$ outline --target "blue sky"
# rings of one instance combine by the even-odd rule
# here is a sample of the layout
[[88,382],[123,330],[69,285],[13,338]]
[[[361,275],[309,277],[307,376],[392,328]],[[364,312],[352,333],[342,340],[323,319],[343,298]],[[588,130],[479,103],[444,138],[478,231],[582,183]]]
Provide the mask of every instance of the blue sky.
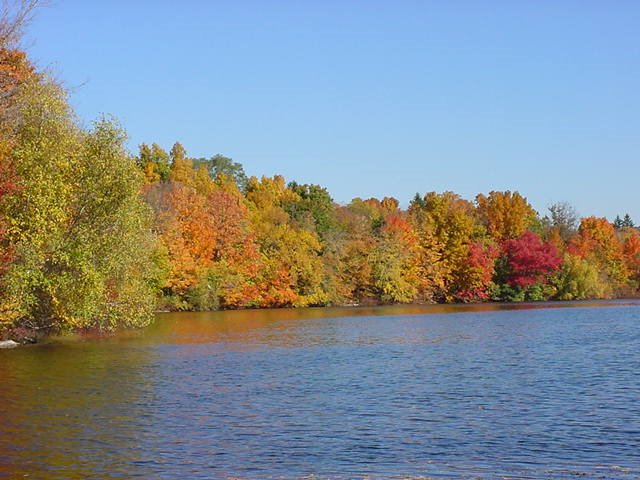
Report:
[[489,190],[519,190],[542,214],[553,201],[570,201],[582,215],[613,216],[627,212],[640,224],[639,188],[640,176],[640,2],[604,1],[331,1],[57,1],[38,12],[24,43],[39,66],[49,68],[71,91],[71,99],[81,119],[88,124],[103,112],[115,115],[128,130],[132,151],[140,142],[156,142],[167,148],[179,140],[193,157],[222,153],[243,164],[248,175],[279,174],[302,183],[316,183],[327,187],[337,202],[348,202],[352,197],[395,196],[404,204],[417,192],[452,190],[469,199]]

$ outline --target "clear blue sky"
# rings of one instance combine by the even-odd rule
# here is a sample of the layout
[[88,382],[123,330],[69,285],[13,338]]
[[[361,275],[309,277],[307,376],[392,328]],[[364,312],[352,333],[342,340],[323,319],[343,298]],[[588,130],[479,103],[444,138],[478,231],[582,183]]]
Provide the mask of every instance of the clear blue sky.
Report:
[[362,1],[57,1],[39,11],[27,34],[26,46],[41,67],[49,67],[72,91],[71,99],[81,119],[88,123],[102,113],[114,114],[128,130],[132,151],[141,142],[157,142],[168,149],[178,139],[193,157],[222,153],[243,164],[248,175],[283,174],[287,179],[324,185],[339,203],[357,197],[394,195],[405,205],[415,192],[452,190],[472,200],[479,191],[519,190],[543,215],[551,202],[569,200],[582,215],[614,216],[628,211],[639,224],[640,141],[640,2],[634,1]]

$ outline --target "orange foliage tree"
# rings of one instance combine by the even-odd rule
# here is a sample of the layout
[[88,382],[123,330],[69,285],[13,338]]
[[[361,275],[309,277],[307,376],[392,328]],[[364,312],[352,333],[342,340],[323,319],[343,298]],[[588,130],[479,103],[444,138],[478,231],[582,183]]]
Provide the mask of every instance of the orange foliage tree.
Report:
[[28,60],[25,53],[20,50],[0,47],[0,127],[6,135],[6,130],[11,127],[11,123],[16,120],[17,113],[16,108],[15,96],[18,92],[20,85],[36,74],[33,66]]
[[246,197],[250,211],[251,224],[261,253],[261,270],[258,284],[261,306],[304,306],[325,304],[328,298],[322,287],[323,273],[321,254],[321,244],[316,232],[302,228],[293,221],[283,205],[300,200],[298,194],[286,186],[284,178],[279,175],[272,178],[262,177],[259,181],[255,176],[248,180]]
[[615,294],[616,290],[622,288],[628,277],[628,272],[624,260],[622,248],[616,236],[613,225],[605,218],[598,218],[591,216],[582,219],[577,234],[570,243],[568,247],[569,253],[576,255],[591,262],[597,266],[603,280],[612,290],[611,294]]
[[477,212],[492,238],[499,243],[505,240],[516,238],[523,234],[527,230],[533,228],[536,223],[537,217],[537,213],[524,197],[517,192],[504,191],[506,192],[491,191],[488,196],[480,194],[476,197]]
[[[282,176],[249,178],[240,191],[233,177],[217,171],[207,159],[190,159],[181,144],[175,143],[169,155],[156,145],[142,146],[139,164],[147,178],[148,201],[158,203],[158,229],[162,232],[171,268],[166,288],[170,295],[177,295],[184,308],[233,307],[255,306],[268,307],[383,302],[510,300],[549,298],[555,292],[563,298],[580,298],[590,295],[602,296],[605,283],[612,285],[610,293],[622,291],[629,273],[637,271],[637,238],[631,230],[617,242],[606,221],[585,219],[576,232],[573,208],[564,203],[551,206],[551,218],[539,219],[535,210],[519,192],[495,192],[477,196],[475,204],[452,192],[418,194],[405,211],[394,197],[355,199],[345,206],[335,205],[325,188],[315,185],[287,184]],[[588,282],[575,282],[581,271],[589,274]],[[560,272],[561,255],[570,263]],[[591,278],[596,264],[601,279]],[[163,176],[157,172],[166,166],[168,172]],[[552,272],[557,278],[548,286]],[[549,258],[548,268],[539,267]]]
[[484,301],[489,299],[489,290],[495,271],[495,262],[499,254],[499,248],[491,243],[484,243],[480,241],[473,241],[469,246],[466,260],[459,271],[457,288],[455,294],[455,299],[464,302],[477,302]]
[[475,276],[474,270],[469,268],[470,248],[473,243],[482,238],[484,230],[477,218],[473,204],[452,192],[437,193],[429,192],[421,198],[418,195],[409,208],[414,225],[422,238],[424,277],[431,281],[434,297],[439,300],[452,301],[458,296],[458,292],[468,291],[473,281],[468,275]]
[[181,183],[155,184],[146,194],[149,201],[155,208],[158,227],[167,252],[170,267],[165,287],[172,297],[176,308],[187,308],[191,306],[201,309],[223,307],[241,307],[253,304],[257,298],[256,279],[259,262],[257,248],[249,229],[248,211],[239,196],[217,187],[206,197],[194,188]]
[[623,257],[631,279],[634,283],[633,288],[636,292],[640,287],[640,232],[634,228],[629,228],[624,232],[623,239]]

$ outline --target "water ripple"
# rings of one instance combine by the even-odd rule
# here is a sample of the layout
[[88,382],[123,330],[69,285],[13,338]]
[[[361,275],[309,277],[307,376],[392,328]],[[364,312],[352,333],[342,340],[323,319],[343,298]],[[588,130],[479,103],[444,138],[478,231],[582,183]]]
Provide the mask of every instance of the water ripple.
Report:
[[519,310],[396,315],[388,308],[380,315],[319,317],[315,310],[306,317],[287,318],[288,311],[166,315],[144,334],[96,341],[64,342],[0,353],[0,477],[63,478],[283,478],[561,479],[594,478],[627,480],[640,477],[640,310],[636,304],[616,307]]

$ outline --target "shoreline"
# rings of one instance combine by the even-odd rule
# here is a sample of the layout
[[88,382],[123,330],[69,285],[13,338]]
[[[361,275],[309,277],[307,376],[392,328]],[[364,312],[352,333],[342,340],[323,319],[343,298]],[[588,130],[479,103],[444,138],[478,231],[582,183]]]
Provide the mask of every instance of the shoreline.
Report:
[[[361,312],[352,316],[362,316],[371,315],[382,309],[407,309],[406,313],[396,313],[392,315],[423,315],[457,313],[545,309],[576,308],[589,308],[633,306],[640,306],[640,297],[627,297],[612,299],[556,300],[521,302],[497,302],[493,301],[474,303],[410,303],[354,305],[343,305],[304,307],[281,307],[204,310],[200,311],[188,310],[180,311],[156,310],[153,315],[194,314],[203,314],[258,311],[291,312],[313,310],[338,313],[342,311]],[[97,330],[81,330],[73,332],[55,333],[44,333],[40,331],[27,331],[23,328],[19,335],[5,335],[4,339],[0,341],[0,350],[32,345],[44,345],[49,340],[56,337],[70,337],[74,335],[79,335],[84,338],[101,338],[113,336],[119,332],[140,330],[144,330],[147,326],[136,329],[122,329],[111,332]],[[334,318],[341,315],[329,315],[325,318]]]

